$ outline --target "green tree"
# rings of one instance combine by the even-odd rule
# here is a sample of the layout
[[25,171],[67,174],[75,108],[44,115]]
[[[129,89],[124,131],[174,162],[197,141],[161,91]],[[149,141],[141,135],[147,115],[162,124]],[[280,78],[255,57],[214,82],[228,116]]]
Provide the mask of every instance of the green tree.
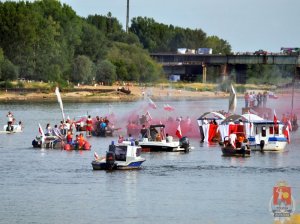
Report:
[[76,57],[73,64],[73,69],[71,79],[72,82],[77,83],[90,83],[92,82],[94,77],[95,77],[94,70],[94,65],[92,61],[86,56],[82,55],[80,55]]
[[102,60],[104,61],[99,61],[96,65],[96,81],[98,82],[102,82],[107,85],[112,85],[116,80],[116,66],[114,66],[111,62],[107,60]]

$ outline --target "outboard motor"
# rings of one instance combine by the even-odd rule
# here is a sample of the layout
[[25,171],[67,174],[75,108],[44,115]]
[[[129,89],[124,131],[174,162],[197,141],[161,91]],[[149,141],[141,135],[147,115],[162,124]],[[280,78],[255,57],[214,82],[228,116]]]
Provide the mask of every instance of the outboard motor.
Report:
[[109,152],[114,152],[115,153],[116,146],[115,145],[113,140],[111,145],[109,145]]
[[182,137],[179,141],[180,147],[184,148],[185,150],[185,152],[189,152],[190,148],[190,143],[188,138],[186,137]]
[[110,151],[106,153],[106,165],[108,170],[112,170],[114,168],[115,164],[115,152],[112,152]]
[[261,140],[260,143],[260,151],[263,152],[264,150],[265,141],[263,140]]

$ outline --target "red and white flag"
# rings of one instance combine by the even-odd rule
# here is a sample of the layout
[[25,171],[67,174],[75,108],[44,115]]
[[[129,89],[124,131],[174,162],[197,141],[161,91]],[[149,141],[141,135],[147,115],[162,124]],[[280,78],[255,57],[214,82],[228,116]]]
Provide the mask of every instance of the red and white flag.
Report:
[[290,143],[289,129],[289,127],[287,126],[285,126],[283,132],[284,136],[287,138],[287,142]]
[[182,134],[180,125],[179,123],[177,130],[176,131],[176,135],[179,139],[182,138]]
[[290,119],[288,119],[287,124],[290,132],[291,130],[292,132],[292,125]]
[[154,109],[158,108],[157,107],[155,103],[149,98],[148,97],[149,102],[149,106]]
[[44,138],[45,135],[43,130],[40,124],[39,125],[39,132]]
[[98,154],[95,152],[94,151],[94,156],[95,160],[98,160],[99,158]]
[[171,106],[169,104],[165,104],[164,106],[164,110],[169,111],[174,111],[175,109]]
[[275,108],[273,114],[274,112],[274,125],[277,126],[278,122],[278,120],[276,115]]

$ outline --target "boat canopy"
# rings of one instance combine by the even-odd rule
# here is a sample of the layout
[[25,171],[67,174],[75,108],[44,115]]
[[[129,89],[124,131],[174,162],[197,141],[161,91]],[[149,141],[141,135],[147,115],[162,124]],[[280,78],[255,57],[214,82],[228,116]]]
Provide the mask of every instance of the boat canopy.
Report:
[[236,114],[228,116],[226,119],[221,122],[221,124],[225,124],[230,122],[231,121],[235,122],[236,121],[240,120],[240,119],[244,122],[252,122],[263,121],[265,120],[257,115],[248,113],[247,114],[239,115]]
[[225,116],[218,112],[211,111],[213,112],[207,112],[201,115],[197,120],[203,120],[204,118],[209,119],[221,119],[221,120],[225,119]]

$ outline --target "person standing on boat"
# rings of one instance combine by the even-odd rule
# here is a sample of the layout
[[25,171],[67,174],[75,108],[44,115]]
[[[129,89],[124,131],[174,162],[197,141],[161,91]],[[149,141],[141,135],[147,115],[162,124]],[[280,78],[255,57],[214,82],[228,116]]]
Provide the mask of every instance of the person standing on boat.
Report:
[[142,129],[140,130],[141,138],[148,138],[147,132],[148,132],[145,126],[146,125],[142,125]]
[[92,120],[90,115],[89,115],[86,121],[86,134],[87,136],[91,136],[92,126]]
[[235,148],[236,148],[235,142],[237,138],[237,135],[232,131],[230,135],[229,136],[229,140],[231,145]]
[[8,118],[8,122],[11,126],[13,124],[14,118],[13,114],[9,111],[7,115],[6,115]]

